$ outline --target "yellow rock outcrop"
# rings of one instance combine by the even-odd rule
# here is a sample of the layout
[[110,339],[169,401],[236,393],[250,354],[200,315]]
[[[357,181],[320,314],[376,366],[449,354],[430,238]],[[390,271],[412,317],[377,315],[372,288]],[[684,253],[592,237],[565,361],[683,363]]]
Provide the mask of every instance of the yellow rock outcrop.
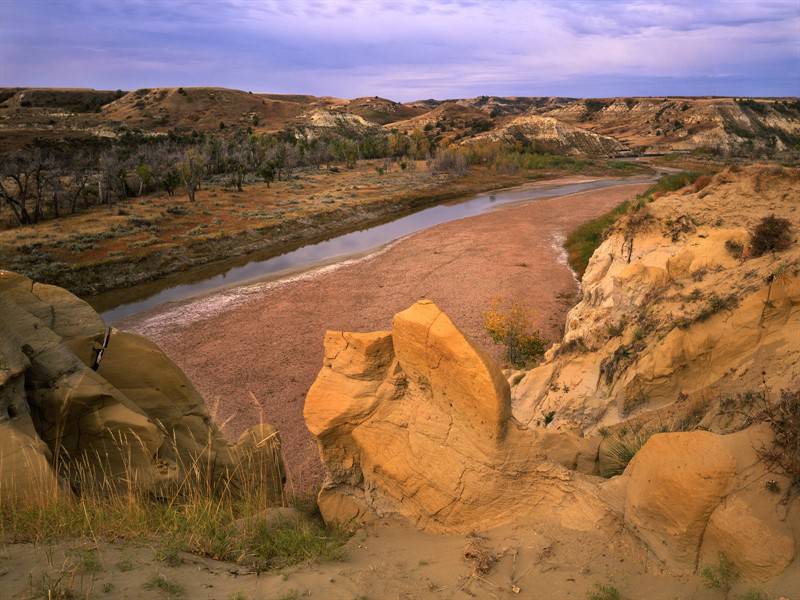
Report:
[[[395,316],[391,332],[359,333],[327,332],[324,364],[306,399],[305,419],[318,444],[329,476],[318,498],[326,521],[357,522],[387,514],[399,514],[426,531],[455,532],[487,528],[510,520],[590,532],[617,530],[638,540],[667,570],[690,573],[717,562],[722,553],[746,581],[800,577],[796,553],[800,511],[790,475],[768,468],[759,452],[773,443],[773,433],[760,412],[771,394],[800,386],[800,244],[795,242],[787,251],[749,258],[749,229],[766,214],[784,216],[800,231],[800,170],[751,167],[717,174],[705,188],[678,192],[648,203],[622,221],[594,255],[583,281],[582,300],[569,314],[564,339],[511,390],[490,358],[473,345],[431,301],[421,301]],[[634,431],[624,452],[636,453],[621,475],[608,480],[596,476],[614,462],[614,443]]]
[[88,485],[133,486],[156,494],[178,482],[198,465],[211,482],[236,486],[243,475],[241,464],[275,473],[269,494],[279,498],[284,483],[278,436],[268,425],[248,431],[235,446],[224,439],[208,414],[203,399],[181,371],[154,344],[137,335],[111,330],[99,365],[93,370],[95,353],[107,335],[105,325],[89,305],[61,288],[38,284],[12,272],[0,271],[0,502],[47,502],[62,479],[77,491]]
[[633,418],[658,418],[666,411],[681,419],[688,413],[707,418],[702,424],[715,431],[726,432],[725,424],[713,417],[720,399],[766,388],[776,391],[800,386],[800,243],[783,252],[748,258],[748,233],[760,219],[773,213],[792,222],[795,238],[800,230],[800,169],[755,166],[719,173],[702,189],[689,188],[655,199],[624,218],[595,252],[582,279],[582,299],[568,314],[563,341],[550,350],[543,364],[526,375],[512,390],[514,415],[523,423],[534,423],[545,414],[554,413],[554,422],[577,427],[588,434]]
[[442,532],[471,530],[503,523],[536,506],[540,514],[554,515],[572,528],[591,528],[616,519],[585,477],[554,461],[561,459],[574,468],[581,453],[580,444],[572,434],[564,434],[565,443],[559,443],[558,434],[549,435],[546,443],[510,416],[510,390],[497,365],[469,341],[434,303],[422,300],[394,317],[393,331],[362,334],[331,332],[326,335],[325,364],[307,397],[304,412],[309,430],[317,437],[329,477],[318,500],[325,519],[345,522],[375,514],[399,513],[423,529]]

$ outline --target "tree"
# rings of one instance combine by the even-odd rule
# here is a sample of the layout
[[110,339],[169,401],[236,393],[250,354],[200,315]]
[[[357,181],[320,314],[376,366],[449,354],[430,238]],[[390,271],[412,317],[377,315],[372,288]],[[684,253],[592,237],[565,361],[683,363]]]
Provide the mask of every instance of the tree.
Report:
[[243,135],[237,134],[235,137],[225,142],[223,147],[224,163],[225,172],[229,175],[232,183],[238,191],[242,191],[244,181],[248,173],[252,172],[255,168],[255,154],[252,140]]
[[179,173],[189,200],[195,202],[195,195],[204,175],[207,163],[207,156],[198,148],[190,148],[184,154],[177,167]]
[[0,197],[13,213],[18,224],[23,225],[33,223],[27,204],[29,197],[30,179],[28,169],[28,153],[20,153],[0,161]]

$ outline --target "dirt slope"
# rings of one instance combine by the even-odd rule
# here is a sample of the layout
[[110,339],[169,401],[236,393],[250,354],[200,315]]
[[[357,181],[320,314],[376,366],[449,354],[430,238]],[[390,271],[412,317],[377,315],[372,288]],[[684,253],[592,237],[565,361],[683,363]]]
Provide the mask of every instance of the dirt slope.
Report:
[[296,102],[264,97],[248,92],[219,88],[157,88],[139,90],[129,93],[103,108],[103,116],[108,120],[150,130],[165,131],[174,127],[203,130],[219,128],[221,123],[227,126],[253,127],[257,130],[270,131],[280,130],[305,109],[305,105]]

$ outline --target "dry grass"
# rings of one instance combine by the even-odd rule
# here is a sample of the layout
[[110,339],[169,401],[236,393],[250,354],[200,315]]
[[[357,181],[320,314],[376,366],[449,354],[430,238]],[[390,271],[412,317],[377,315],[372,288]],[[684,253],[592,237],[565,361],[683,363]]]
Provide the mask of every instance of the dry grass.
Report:
[[[179,561],[181,552],[247,565],[258,571],[305,561],[335,559],[341,555],[341,547],[348,537],[345,532],[326,527],[313,509],[306,511],[298,519],[268,520],[268,509],[298,502],[282,493],[276,498],[276,480],[282,480],[282,471],[277,466],[271,471],[245,459],[236,473],[214,473],[199,459],[178,465],[180,476],[166,485],[138,485],[134,465],[126,464],[122,477],[114,476],[103,460],[86,456],[69,461],[57,453],[56,458],[61,479],[70,485],[23,502],[3,501],[0,488],[0,543],[30,542],[41,543],[59,540],[81,539],[93,542],[123,540],[152,543],[159,549],[158,555],[164,562]],[[0,463],[0,482],[3,477]]]
[[773,401],[766,400],[767,394],[762,395],[763,409],[757,419],[767,423],[773,431],[774,438],[771,444],[759,449],[759,455],[771,470],[782,473],[790,478],[792,487],[800,492],[800,390],[792,392],[784,389],[777,400]]

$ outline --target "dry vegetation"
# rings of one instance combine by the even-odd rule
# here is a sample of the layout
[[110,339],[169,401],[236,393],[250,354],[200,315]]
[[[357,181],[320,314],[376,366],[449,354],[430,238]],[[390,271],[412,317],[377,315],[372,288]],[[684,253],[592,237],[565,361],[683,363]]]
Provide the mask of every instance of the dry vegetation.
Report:
[[[232,183],[227,175],[212,175],[190,181],[192,199],[165,191],[138,194],[142,181],[134,168],[129,182],[119,189],[131,192],[131,197],[119,195],[112,204],[86,207],[84,202],[77,203],[76,214],[42,220],[33,227],[10,227],[0,232],[0,265],[44,282],[55,283],[80,294],[92,294],[141,282],[196,265],[257,251],[263,253],[284,251],[293,245],[344,232],[450,198],[561,174],[629,174],[644,170],[631,164],[542,155],[504,154],[498,148],[477,157],[474,151],[455,168],[439,157],[431,161],[360,160],[351,167],[296,167],[278,170],[274,179],[256,181],[248,172]],[[516,156],[525,163],[522,168],[511,171],[494,168],[499,156]]]
[[[111,476],[100,460],[88,457],[72,460],[56,457],[55,462],[65,486],[54,492],[43,487],[41,497],[27,503],[3,502],[0,489],[0,542],[45,544],[73,540],[91,540],[94,547],[103,542],[121,541],[154,546],[158,560],[172,566],[180,563],[184,553],[240,564],[256,572],[307,561],[338,559],[348,535],[345,531],[326,527],[315,510],[314,502],[303,497],[274,493],[283,487],[282,474],[277,467],[269,470],[244,462],[240,472],[228,477],[209,477],[209,466],[200,458],[189,458],[179,464],[180,479],[154,489],[137,485],[134,467],[126,466],[121,478],[127,485],[119,486],[120,476]],[[63,588],[64,580],[43,582],[48,589]],[[295,507],[287,511],[280,507]]]
[[494,343],[502,345],[504,349],[504,355],[509,364],[515,368],[529,368],[542,357],[549,344],[533,326],[535,320],[530,309],[518,303],[510,303],[498,298],[493,302],[491,307],[484,315],[484,328]]

